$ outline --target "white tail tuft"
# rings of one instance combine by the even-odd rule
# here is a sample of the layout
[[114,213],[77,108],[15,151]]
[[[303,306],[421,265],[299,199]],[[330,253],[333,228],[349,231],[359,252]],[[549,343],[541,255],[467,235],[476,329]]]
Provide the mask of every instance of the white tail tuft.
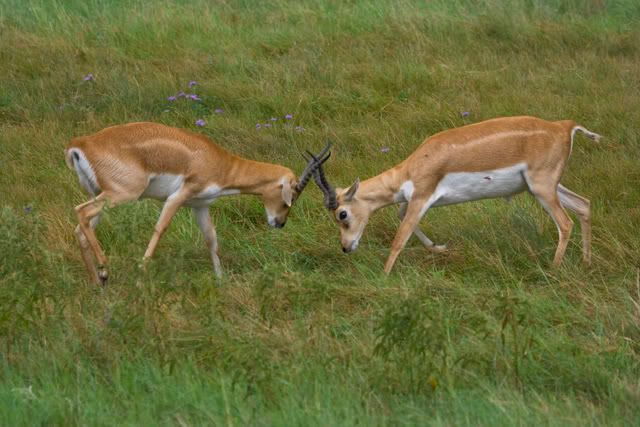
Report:
[[92,167],[82,150],[75,148],[70,148],[65,153],[65,158],[68,166],[75,170],[78,176],[81,185],[90,195],[94,196],[101,191]]
[[571,135],[572,141],[576,131],[579,131],[589,138],[597,142],[601,140],[602,136],[593,132],[592,132],[581,126],[577,125],[572,130],[572,131]]

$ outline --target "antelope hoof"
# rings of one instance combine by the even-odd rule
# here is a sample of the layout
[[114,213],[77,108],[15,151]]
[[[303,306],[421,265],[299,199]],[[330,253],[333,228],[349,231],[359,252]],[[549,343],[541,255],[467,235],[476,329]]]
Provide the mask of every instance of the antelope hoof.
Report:
[[107,269],[103,266],[99,266],[98,269],[98,278],[100,282],[101,285],[104,286],[107,284],[108,277],[108,273]]
[[148,271],[149,259],[148,257],[143,257],[139,264],[138,265],[139,270],[145,273]]
[[434,253],[442,253],[447,252],[448,249],[446,245],[435,245],[428,248]]

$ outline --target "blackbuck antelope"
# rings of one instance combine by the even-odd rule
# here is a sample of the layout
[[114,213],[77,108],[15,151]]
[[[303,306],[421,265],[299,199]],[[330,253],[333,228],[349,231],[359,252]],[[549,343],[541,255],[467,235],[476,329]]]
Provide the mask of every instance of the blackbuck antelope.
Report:
[[[569,120],[552,122],[533,117],[521,116],[494,119],[441,132],[426,139],[419,148],[401,163],[382,173],[360,183],[358,179],[349,189],[334,190],[326,179],[321,165],[314,171],[314,179],[325,195],[324,201],[340,228],[343,252],[350,252],[356,249],[370,216],[374,211],[391,204],[401,204],[399,215],[402,221],[393,242],[384,269],[386,273],[390,272],[398,256],[413,232],[429,251],[443,252],[447,247],[434,244],[417,226],[429,208],[489,198],[508,197],[526,190],[532,193],[557,224],[559,240],[553,263],[556,267],[562,261],[573,225],[564,207],[576,213],[581,223],[583,258],[586,263],[590,263],[591,220],[590,201],[561,185],[560,180],[572,148],[575,132],[579,131],[596,141],[601,137]],[[314,161],[320,160],[309,153]]]
[[[107,205],[111,206],[144,198],[160,199],[165,202],[143,259],[147,260],[153,255],[159,240],[180,206],[190,206],[209,249],[215,274],[221,276],[221,271],[216,233],[207,207],[219,197],[236,194],[251,194],[260,196],[264,204],[269,225],[280,228],[284,226],[291,207],[306,186],[314,170],[327,158],[328,146],[317,156],[310,160],[299,180],[289,168],[278,165],[248,160],[235,155],[216,145],[205,136],[155,123],[132,123],[107,128],[95,134],[72,139],[65,151],[66,164],[77,173],[81,185],[93,199],[75,207],[79,223],[75,230],[83,260],[94,282],[105,283],[108,276],[106,268],[107,260],[94,233],[102,209]],[[91,250],[97,261],[97,267],[93,261]]]

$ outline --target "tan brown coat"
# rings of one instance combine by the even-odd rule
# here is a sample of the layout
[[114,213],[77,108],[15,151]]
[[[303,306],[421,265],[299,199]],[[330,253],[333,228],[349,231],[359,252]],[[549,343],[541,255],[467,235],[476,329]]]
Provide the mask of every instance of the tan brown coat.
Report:
[[385,267],[387,273],[391,270],[399,253],[413,232],[428,249],[439,252],[445,247],[436,245],[418,229],[418,223],[428,208],[492,197],[507,197],[527,189],[538,199],[555,221],[559,231],[559,241],[554,260],[554,266],[562,261],[573,223],[562,207],[572,210],[579,216],[582,226],[584,260],[590,263],[590,216],[589,201],[559,184],[572,148],[574,134],[577,130],[594,140],[601,138],[570,120],[552,122],[528,116],[498,118],[441,132],[427,138],[406,160],[386,171],[361,183],[357,181],[348,190],[339,190],[335,198],[338,206],[334,209],[335,219],[340,226],[343,250],[348,253],[356,248],[372,212],[387,205],[401,203],[400,216],[403,220],[394,240]]
[[[68,166],[76,172],[83,188],[92,196],[91,200],[76,207],[79,223],[75,233],[80,243],[83,260],[94,281],[103,283],[107,280],[106,259],[93,230],[97,224],[101,211],[106,204],[114,205],[143,198],[153,198],[165,201],[161,214],[144,256],[145,261],[152,256],[161,237],[177,210],[184,205],[191,207],[209,248],[215,273],[219,277],[221,273],[216,234],[207,207],[218,197],[234,194],[251,194],[260,196],[264,204],[270,226],[283,227],[293,203],[305,186],[313,164],[309,164],[299,182],[291,170],[283,166],[244,159],[225,150],[203,135],[155,123],[142,122],[109,127],[92,135],[75,138],[66,146],[65,157]],[[97,269],[91,251],[98,261]]]

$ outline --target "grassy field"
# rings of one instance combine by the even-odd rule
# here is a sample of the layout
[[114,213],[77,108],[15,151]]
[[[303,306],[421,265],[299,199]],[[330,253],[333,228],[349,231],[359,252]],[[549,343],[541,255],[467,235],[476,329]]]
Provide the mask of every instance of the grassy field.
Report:
[[[0,425],[12,425],[623,425],[640,424],[640,75],[640,3],[634,0],[336,1],[196,1],[0,0]],[[138,267],[161,205],[150,200],[108,210],[97,232],[111,262],[110,286],[100,289],[88,284],[74,236],[74,206],[87,199],[63,161],[63,146],[71,138],[124,122],[149,120],[202,131],[223,146],[246,157],[285,164],[300,173],[304,165],[298,153],[306,148],[318,150],[329,137],[336,145],[326,169],[335,184],[344,186],[395,165],[434,132],[498,116],[532,114],[549,120],[572,119],[605,137],[599,144],[579,136],[562,182],[593,201],[594,263],[589,269],[581,265],[578,221],[562,268],[549,268],[557,240],[555,226],[529,195],[431,210],[421,227],[452,251],[434,256],[412,238],[388,277],[381,270],[398,223],[394,207],[374,214],[358,251],[347,257],[340,251],[338,231],[322,205],[321,193],[311,184],[281,231],[268,228],[261,204],[253,197],[227,197],[210,208],[220,241],[224,278],[217,283],[199,230],[186,209],[175,218],[147,272]],[[180,91],[196,93],[202,100],[166,100]]]

